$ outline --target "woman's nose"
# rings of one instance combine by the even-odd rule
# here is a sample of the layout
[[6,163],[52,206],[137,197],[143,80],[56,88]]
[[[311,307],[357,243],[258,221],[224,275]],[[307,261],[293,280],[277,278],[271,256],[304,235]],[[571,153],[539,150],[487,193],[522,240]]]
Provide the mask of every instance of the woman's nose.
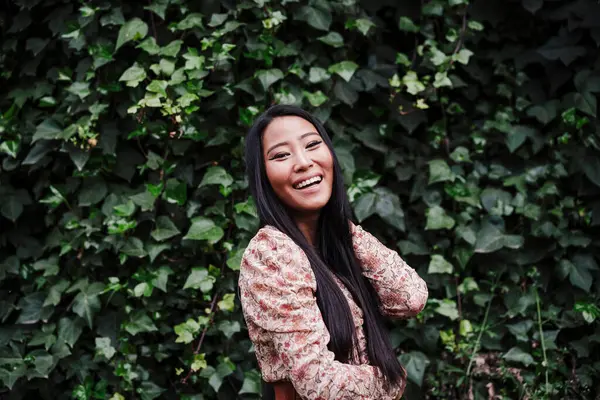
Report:
[[313,162],[309,156],[309,155],[304,152],[300,152],[297,157],[295,166],[296,170],[306,169],[311,167],[313,164]]

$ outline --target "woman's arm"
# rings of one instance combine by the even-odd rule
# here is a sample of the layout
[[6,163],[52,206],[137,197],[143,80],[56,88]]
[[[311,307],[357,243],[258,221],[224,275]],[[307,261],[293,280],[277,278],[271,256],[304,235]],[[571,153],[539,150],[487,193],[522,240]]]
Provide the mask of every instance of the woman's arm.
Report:
[[397,252],[386,247],[376,238],[361,227],[350,222],[355,254],[363,269],[363,275],[369,279],[378,295],[381,305],[381,310],[383,314],[390,317],[405,318],[417,315],[425,306],[428,296],[428,290],[425,281],[401,258]]
[[268,362],[276,363],[286,370],[289,379],[302,399],[374,399],[395,399],[401,394],[403,387],[388,387],[378,368],[367,365],[348,365],[334,360],[334,354],[326,348],[330,337],[318,308],[314,294],[316,282],[308,260],[303,252],[286,235],[270,230],[266,236],[249,245],[242,259],[239,284],[244,315],[249,326],[253,324],[259,327],[260,335],[266,335],[260,341],[268,341],[274,345],[275,353]]

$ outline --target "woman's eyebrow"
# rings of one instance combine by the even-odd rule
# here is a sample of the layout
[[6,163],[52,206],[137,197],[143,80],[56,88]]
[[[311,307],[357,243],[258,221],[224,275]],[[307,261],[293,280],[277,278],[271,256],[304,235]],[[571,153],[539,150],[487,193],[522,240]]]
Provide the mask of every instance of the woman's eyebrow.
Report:
[[[268,149],[267,154],[267,155],[273,150],[278,147],[286,145],[290,144],[289,143],[288,141],[284,141],[274,145]],[[315,135],[320,136],[317,132],[307,132],[309,133],[305,133],[298,137],[298,140],[300,140],[306,137],[311,135]]]

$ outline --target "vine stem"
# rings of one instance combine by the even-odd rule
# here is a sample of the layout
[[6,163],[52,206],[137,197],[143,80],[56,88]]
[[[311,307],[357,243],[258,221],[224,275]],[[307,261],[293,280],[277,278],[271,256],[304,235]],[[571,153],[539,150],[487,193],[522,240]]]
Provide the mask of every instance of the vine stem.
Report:
[[546,395],[550,394],[549,393],[549,384],[548,367],[548,363],[547,359],[545,342],[543,332],[542,326],[541,313],[540,300],[537,288],[534,284],[534,291],[535,289],[537,311],[539,332],[543,355],[543,364],[545,371],[545,385]]
[[493,293],[495,291],[497,282],[499,280],[499,276],[495,282],[492,287],[492,295],[488,302],[484,316],[484,320],[478,335],[473,351],[471,355],[466,374],[468,376],[470,376],[472,366],[476,355],[479,349],[483,333],[486,329],[487,322],[489,315],[489,313],[494,296]]

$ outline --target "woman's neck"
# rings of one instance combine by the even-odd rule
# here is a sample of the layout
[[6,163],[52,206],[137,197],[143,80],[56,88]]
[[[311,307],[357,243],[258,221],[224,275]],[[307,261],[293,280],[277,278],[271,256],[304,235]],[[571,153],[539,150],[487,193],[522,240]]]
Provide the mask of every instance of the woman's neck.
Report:
[[295,221],[298,227],[305,237],[311,246],[316,246],[317,238],[317,229],[320,212],[316,214],[295,216]]

